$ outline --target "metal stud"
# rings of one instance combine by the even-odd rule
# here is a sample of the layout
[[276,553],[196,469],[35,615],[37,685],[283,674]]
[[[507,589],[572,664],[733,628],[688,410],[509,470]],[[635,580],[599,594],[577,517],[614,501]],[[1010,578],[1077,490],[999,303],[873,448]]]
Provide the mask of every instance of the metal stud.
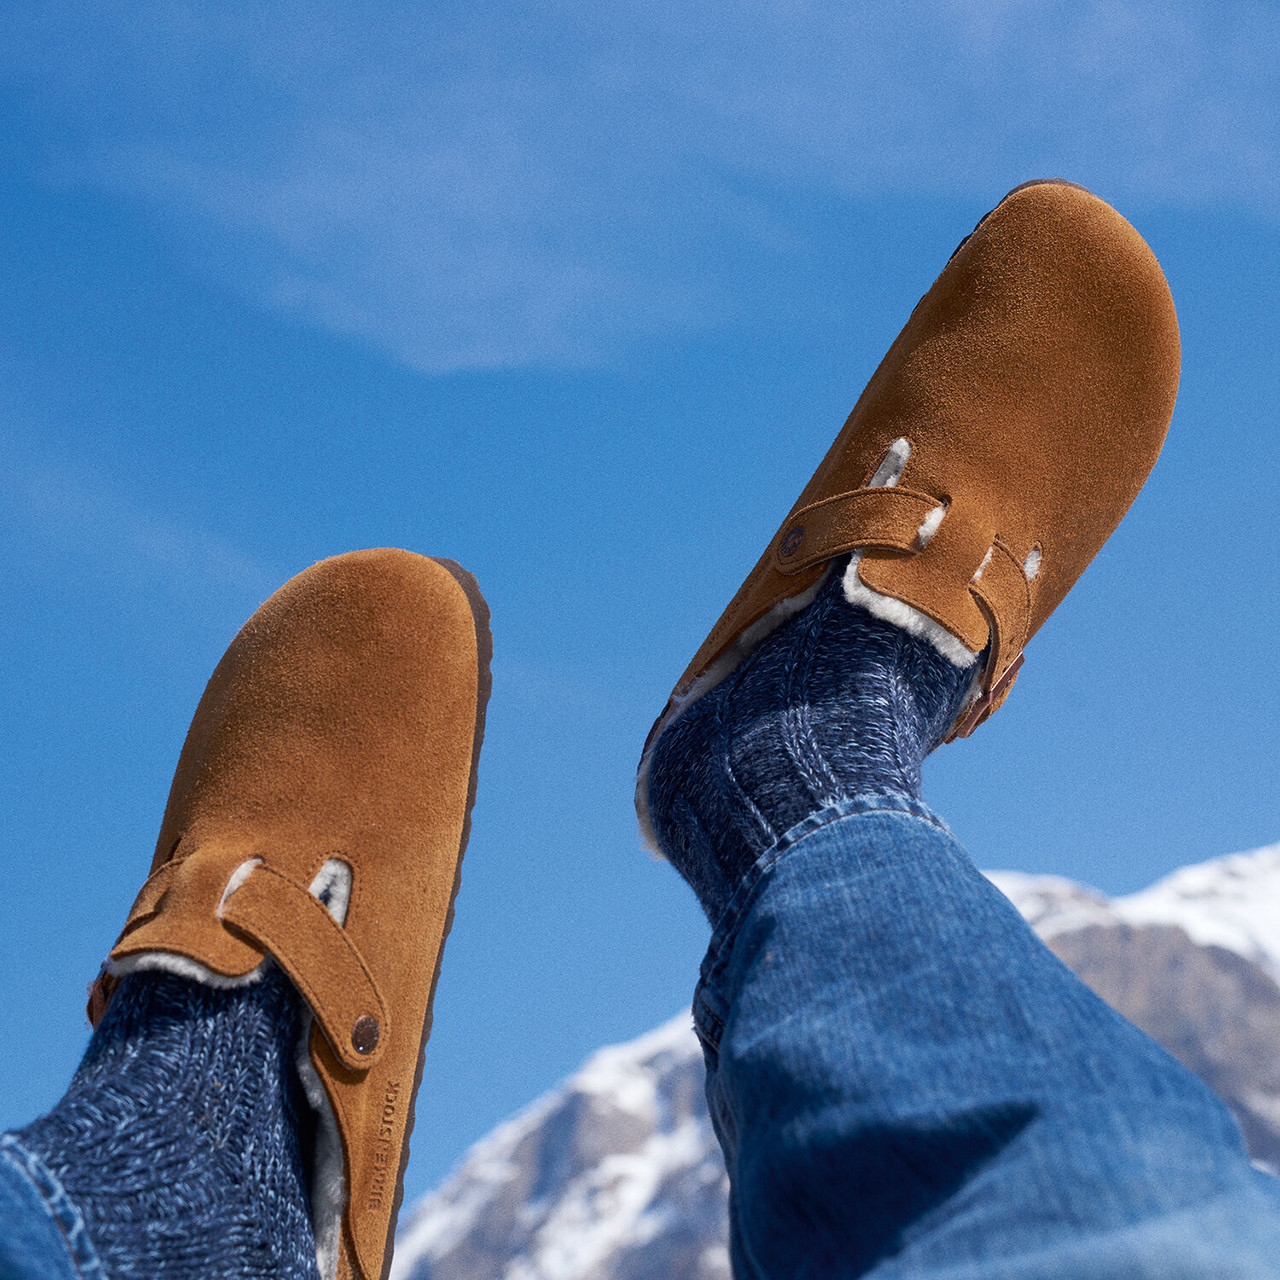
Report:
[[784,537],[779,548],[779,554],[784,557],[789,557],[799,550],[805,538],[805,530],[803,526],[795,526]]
[[356,1052],[362,1055],[370,1054],[377,1046],[380,1036],[380,1027],[378,1021],[373,1017],[366,1014],[357,1019],[352,1029],[351,1038],[352,1045]]

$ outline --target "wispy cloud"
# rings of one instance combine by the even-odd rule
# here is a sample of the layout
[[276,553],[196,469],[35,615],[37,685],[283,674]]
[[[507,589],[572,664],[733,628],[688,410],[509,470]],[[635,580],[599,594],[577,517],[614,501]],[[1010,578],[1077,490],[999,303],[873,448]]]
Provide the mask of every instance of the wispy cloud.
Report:
[[76,566],[119,591],[152,593],[158,588],[165,596],[208,608],[211,597],[237,606],[254,605],[275,590],[277,574],[225,541],[193,524],[159,518],[102,476],[94,476],[81,467],[20,454],[6,446],[4,467],[0,471],[0,523],[6,555]]
[[596,360],[621,338],[713,323],[733,307],[718,246],[752,241],[767,233],[744,185],[821,187],[856,197],[900,193],[988,198],[1024,176],[1061,171],[1123,202],[1232,205],[1280,217],[1280,13],[1272,4],[1207,0],[1159,5],[1108,0],[910,0],[888,7],[813,0],[625,0],[606,6],[549,1],[482,6],[338,5],[321,0],[265,0],[252,4],[62,2],[40,5],[18,21],[4,70],[45,130],[51,172],[143,200],[198,229],[212,255],[263,303],[360,337],[425,370]]

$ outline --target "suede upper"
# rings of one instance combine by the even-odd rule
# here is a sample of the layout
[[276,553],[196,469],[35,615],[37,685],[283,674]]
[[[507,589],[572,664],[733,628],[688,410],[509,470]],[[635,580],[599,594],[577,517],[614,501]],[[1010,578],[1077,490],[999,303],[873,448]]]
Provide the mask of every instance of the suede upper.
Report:
[[[1157,458],[1173,411],[1179,372],[1179,337],[1172,298],[1155,256],[1131,225],[1103,201],[1070,183],[1029,183],[1009,194],[965,241],[917,307],[866,388],[832,447],[761,559],[699,650],[673,693],[668,716],[741,635],[783,601],[813,587],[829,558],[863,548],[857,571],[863,584],[935,620],[975,654],[990,646],[981,688],[997,693],[980,708],[988,716],[1011,686],[1015,660],[1121,520]],[[911,446],[905,470],[894,487],[868,488],[868,483],[895,440]],[[935,531],[922,539],[924,519],[941,506],[945,511]]]
[[[397,550],[377,550],[325,560],[291,580],[249,619],[216,669],[197,710],[180,758],[149,878],[139,895],[111,959],[158,951],[184,956],[229,979],[248,974],[270,953],[292,978],[316,1015],[310,1054],[335,1112],[344,1154],[347,1197],[337,1275],[380,1280],[387,1267],[440,953],[449,927],[474,795],[475,769],[489,684],[489,616],[472,578],[456,565]],[[318,872],[332,858],[352,868],[352,890],[342,926],[309,891]]]

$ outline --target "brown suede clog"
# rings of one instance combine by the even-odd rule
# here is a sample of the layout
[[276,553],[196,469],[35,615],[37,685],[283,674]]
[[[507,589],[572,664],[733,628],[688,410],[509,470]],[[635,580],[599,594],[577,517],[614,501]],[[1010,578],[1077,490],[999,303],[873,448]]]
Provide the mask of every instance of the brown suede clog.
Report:
[[[314,1097],[340,1141],[341,1176],[328,1222],[316,1222],[324,1280],[381,1280],[387,1273],[431,1008],[469,827],[490,680],[488,610],[471,575],[454,563],[395,550],[373,550],[325,560],[292,579],[253,615],[220,661],[199,704],[178,764],[151,870],[89,1001],[92,1022],[102,1016],[117,974],[138,967],[172,967],[216,983],[247,981],[268,955],[289,975],[313,1012],[309,1061],[324,1089]],[[341,893],[320,893],[337,882]]]
[[[1009,193],[965,240],[919,304],[867,386],[833,445],[764,553],[683,674],[646,744],[646,761],[659,732],[672,718],[725,675],[776,625],[804,605],[836,556],[857,551],[855,592],[885,616],[942,639],[939,645],[963,666],[988,650],[975,694],[949,735],[967,735],[1002,703],[1019,671],[1024,647],[1088,565],[1134,500],[1160,451],[1173,411],[1179,372],[1179,336],[1172,298],[1155,256],[1132,226],[1106,203],[1075,184],[1052,180],[1026,184]],[[637,797],[643,823],[645,761]]]

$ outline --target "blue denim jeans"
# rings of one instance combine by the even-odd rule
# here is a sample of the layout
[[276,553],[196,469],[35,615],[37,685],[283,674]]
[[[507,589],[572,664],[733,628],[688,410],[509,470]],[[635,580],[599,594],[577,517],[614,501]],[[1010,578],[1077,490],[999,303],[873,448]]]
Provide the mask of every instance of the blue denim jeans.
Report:
[[[906,798],[874,797],[845,803],[807,818],[761,858],[733,898],[710,946],[694,1008],[707,1059],[709,1103],[731,1175],[731,1247],[738,1280],[902,1280],[1250,1280],[1280,1276],[1280,1183],[1251,1167],[1236,1124],[1215,1096],[1163,1050],[1093,995],[1038,940],[927,807]],[[0,1280],[97,1280],[101,1273],[76,1211],[45,1171],[9,1138],[0,1139]]]
[[105,1280],[80,1214],[53,1177],[38,1160],[7,1135],[0,1135],[0,1280]]
[[733,898],[712,940],[694,1006],[707,1063],[709,1104],[731,1176],[731,1251],[738,1280],[820,1280],[869,1276],[879,1280],[1239,1280],[1280,1276],[1280,1182],[1252,1168],[1235,1121],[1212,1093],[1160,1047],[1101,1001],[1043,946],[1007,900],[980,873],[944,825],[919,801],[881,796],[846,802],[807,818],[760,859]]

